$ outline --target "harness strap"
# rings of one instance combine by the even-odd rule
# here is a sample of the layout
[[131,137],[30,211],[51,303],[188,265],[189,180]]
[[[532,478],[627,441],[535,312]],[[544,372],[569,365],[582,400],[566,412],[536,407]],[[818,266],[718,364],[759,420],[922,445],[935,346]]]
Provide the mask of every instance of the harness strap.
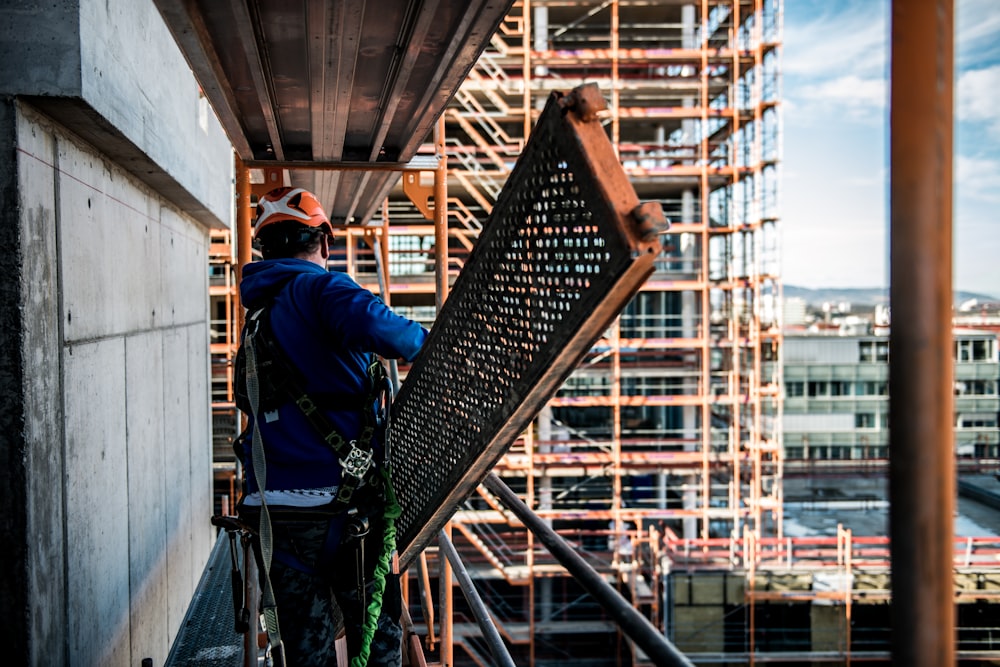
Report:
[[[374,407],[381,391],[385,375],[383,367],[375,355],[371,356],[367,370],[368,393],[362,413],[364,422],[358,440],[347,441],[309,393],[305,391],[303,384],[292,369],[291,364],[270,333],[267,308],[263,307],[253,313],[248,320],[256,324],[255,331],[267,331],[260,339],[266,347],[272,365],[281,377],[272,379],[277,388],[284,390],[315,430],[338,457],[342,468],[342,481],[331,507],[336,511],[341,511],[349,506],[354,493],[371,474],[374,469],[371,443],[375,433]],[[249,353],[248,349],[247,372],[249,388]]]
[[255,321],[248,328],[243,342],[246,347],[247,381],[247,392],[250,400],[255,427],[251,446],[253,471],[257,482],[261,502],[259,538],[262,578],[262,613],[269,642],[278,665],[284,665],[284,654],[277,614],[277,607],[270,578],[270,569],[273,553],[273,535],[269,512],[265,497],[266,481],[266,466],[262,436],[257,415],[259,406],[259,380],[254,339],[258,329],[259,323]]
[[[259,537],[261,569],[263,574],[262,611],[268,636],[278,667],[283,667],[285,663],[275,601],[269,573],[274,553],[270,514],[265,498],[266,480],[266,466],[262,436],[259,429],[260,393],[256,344],[258,336],[266,346],[269,357],[265,363],[272,368],[284,366],[283,378],[270,378],[275,385],[284,389],[315,430],[339,458],[342,469],[342,478],[338,493],[330,507],[330,512],[339,513],[347,508],[357,488],[379,470],[386,498],[382,551],[374,573],[372,598],[365,609],[361,651],[351,662],[351,667],[365,667],[370,655],[370,647],[381,611],[386,582],[396,544],[395,519],[402,515],[392,487],[388,469],[374,467],[371,443],[376,429],[375,404],[380,399],[385,399],[386,409],[391,401],[391,387],[387,386],[385,371],[375,355],[371,356],[367,372],[369,392],[362,414],[364,422],[359,439],[347,442],[331,421],[301,385],[284,354],[270,334],[267,307],[259,309],[249,317],[243,343],[246,348],[246,386],[255,426],[251,446],[253,470],[261,500]],[[388,408],[385,417],[386,437],[389,429]]]

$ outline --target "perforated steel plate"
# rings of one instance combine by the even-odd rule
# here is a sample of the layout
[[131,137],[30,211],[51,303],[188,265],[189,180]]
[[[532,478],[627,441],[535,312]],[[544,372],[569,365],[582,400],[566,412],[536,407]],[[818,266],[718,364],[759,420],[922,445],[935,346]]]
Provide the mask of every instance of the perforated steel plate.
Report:
[[422,352],[409,373],[395,404],[391,446],[395,485],[404,512],[398,524],[401,564],[404,568],[423,549],[528,424],[650,274],[660,247],[657,234],[667,226],[658,203],[640,206],[598,118],[605,105],[595,85],[551,97],[517,165],[504,188],[478,242],[439,315]]

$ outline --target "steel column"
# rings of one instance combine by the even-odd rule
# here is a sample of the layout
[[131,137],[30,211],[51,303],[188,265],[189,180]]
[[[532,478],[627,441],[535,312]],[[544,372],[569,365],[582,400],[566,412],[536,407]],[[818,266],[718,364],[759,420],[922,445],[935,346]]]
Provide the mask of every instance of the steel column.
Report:
[[890,146],[891,168],[890,207],[891,304],[892,320],[890,339],[890,522],[893,610],[893,663],[915,667],[948,667],[955,664],[955,608],[953,588],[953,513],[955,505],[955,469],[953,440],[952,231],[953,75],[954,0],[893,0],[892,7]]

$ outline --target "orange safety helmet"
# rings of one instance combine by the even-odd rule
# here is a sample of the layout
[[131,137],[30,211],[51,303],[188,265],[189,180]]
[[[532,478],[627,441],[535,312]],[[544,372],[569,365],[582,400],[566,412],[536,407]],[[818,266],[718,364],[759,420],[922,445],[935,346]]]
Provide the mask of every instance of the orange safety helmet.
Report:
[[332,235],[333,229],[329,219],[316,197],[311,193],[301,188],[282,187],[273,190],[262,196],[257,203],[257,213],[252,235],[257,238],[261,231],[274,223],[286,221],[298,222],[307,227],[324,227],[327,234]]

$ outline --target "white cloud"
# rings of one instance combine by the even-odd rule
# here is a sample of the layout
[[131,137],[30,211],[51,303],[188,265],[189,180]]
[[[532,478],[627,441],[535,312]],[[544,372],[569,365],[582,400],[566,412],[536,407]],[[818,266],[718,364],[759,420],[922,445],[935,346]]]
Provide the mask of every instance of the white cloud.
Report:
[[862,78],[855,74],[848,74],[840,77],[802,86],[796,92],[797,104],[807,108],[803,110],[809,113],[809,107],[821,106],[839,115],[845,113],[857,120],[877,120],[881,122],[883,118],[880,113],[887,105],[887,83],[884,79]]
[[784,36],[784,54],[783,63],[786,74],[826,78],[848,72],[867,78],[884,78],[886,72],[888,33],[886,2],[865,2],[854,4],[847,8],[832,3],[826,11],[803,22],[787,21]]
[[1000,64],[990,67],[963,72],[959,77],[957,87],[958,112],[960,121],[970,121],[985,122],[990,131],[996,138],[1000,140]]
[[1000,203],[1000,159],[964,156],[958,155],[956,159],[955,170],[955,189],[963,199],[967,198],[989,203]]
[[996,39],[1000,31],[1000,13],[997,0],[959,0],[956,6],[958,60],[962,68],[973,67],[978,64],[996,62],[1000,55],[1000,40]]
[[885,121],[883,112],[887,103],[887,2],[866,1],[816,2],[792,7],[788,10],[784,35],[783,68],[785,73],[786,109],[789,122],[826,125],[830,117],[842,118],[869,123]]

